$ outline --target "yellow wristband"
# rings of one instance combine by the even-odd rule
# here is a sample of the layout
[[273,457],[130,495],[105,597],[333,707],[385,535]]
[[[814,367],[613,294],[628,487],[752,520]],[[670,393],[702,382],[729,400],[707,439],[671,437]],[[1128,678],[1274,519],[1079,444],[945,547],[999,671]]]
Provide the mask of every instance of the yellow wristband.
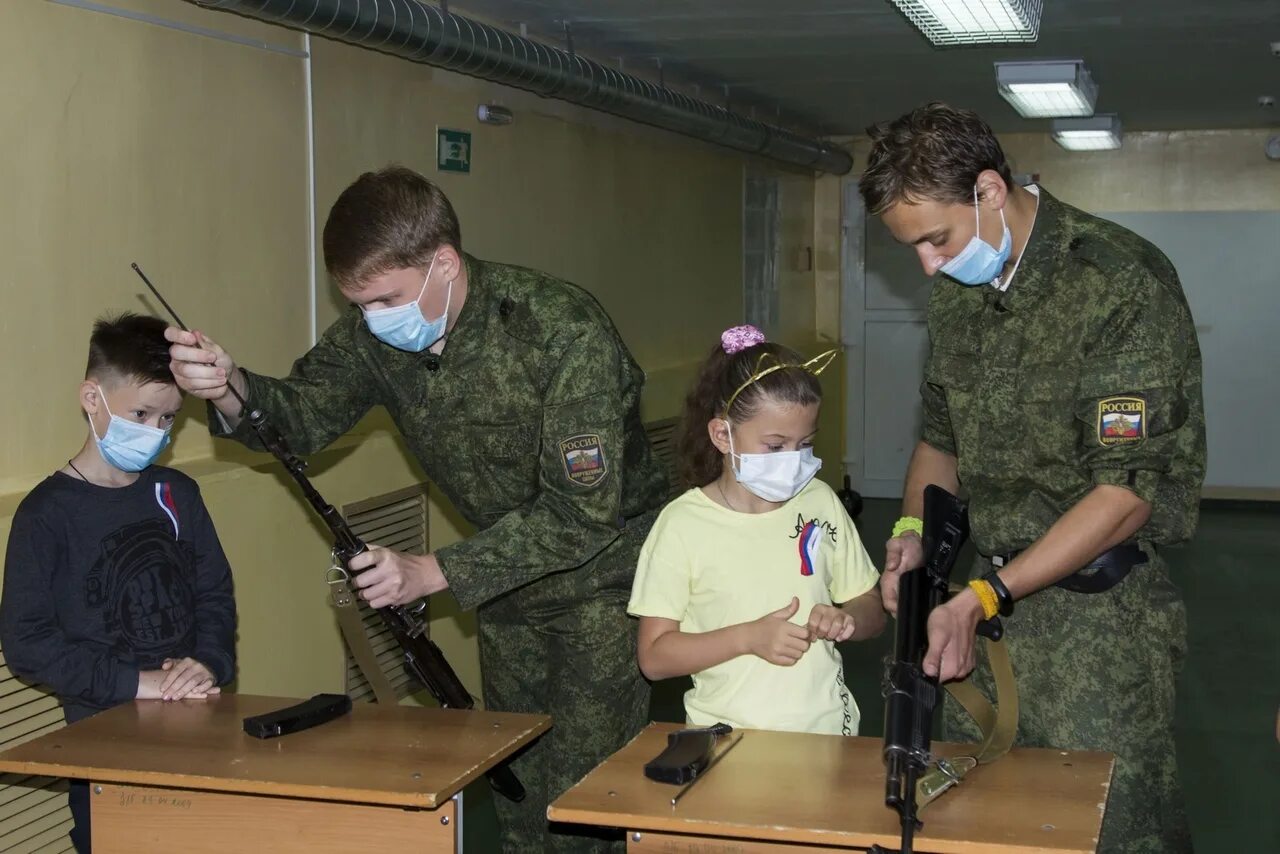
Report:
[[969,582],[968,586],[975,592],[983,608],[984,619],[990,619],[999,613],[999,600],[993,588],[988,581],[981,579],[976,579]]
[[892,531],[891,536],[896,537],[906,532],[910,531],[922,536],[923,528],[923,522],[920,518],[909,516],[903,516],[894,525]]

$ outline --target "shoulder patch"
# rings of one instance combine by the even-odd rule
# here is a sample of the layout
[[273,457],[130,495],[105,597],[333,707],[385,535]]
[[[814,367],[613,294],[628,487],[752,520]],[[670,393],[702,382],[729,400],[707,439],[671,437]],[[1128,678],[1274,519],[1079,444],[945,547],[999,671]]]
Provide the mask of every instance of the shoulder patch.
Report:
[[593,486],[603,480],[608,471],[607,463],[599,434],[581,434],[560,441],[559,448],[567,479],[576,486],[587,487]]
[[1139,442],[1146,438],[1147,428],[1144,398],[1135,396],[1103,398],[1098,404],[1097,425],[1097,437],[1100,444],[1106,446]]

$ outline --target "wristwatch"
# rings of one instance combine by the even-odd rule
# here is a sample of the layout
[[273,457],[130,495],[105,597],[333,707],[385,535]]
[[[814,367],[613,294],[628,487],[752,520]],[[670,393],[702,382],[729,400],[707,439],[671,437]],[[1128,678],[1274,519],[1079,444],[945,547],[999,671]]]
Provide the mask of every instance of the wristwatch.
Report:
[[1014,608],[1014,601],[1008,589],[995,571],[992,571],[983,576],[983,580],[989,583],[996,595],[999,607],[998,614],[1006,617],[1012,615]]

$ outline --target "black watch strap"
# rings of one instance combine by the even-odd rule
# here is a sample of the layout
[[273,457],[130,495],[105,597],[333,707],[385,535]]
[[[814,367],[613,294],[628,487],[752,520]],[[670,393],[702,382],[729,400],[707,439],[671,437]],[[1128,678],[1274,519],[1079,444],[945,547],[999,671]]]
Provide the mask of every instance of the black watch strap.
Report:
[[992,571],[983,576],[983,580],[987,581],[995,592],[998,602],[998,615],[1008,617],[1014,612],[1014,601],[1008,589],[995,571]]

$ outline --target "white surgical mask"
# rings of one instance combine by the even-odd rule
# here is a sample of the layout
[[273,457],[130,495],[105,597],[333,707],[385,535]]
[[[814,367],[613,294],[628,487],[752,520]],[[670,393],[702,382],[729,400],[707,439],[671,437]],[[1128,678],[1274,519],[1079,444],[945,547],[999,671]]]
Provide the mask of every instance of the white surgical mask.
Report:
[[742,486],[760,498],[772,502],[785,502],[797,495],[813,478],[823,464],[810,447],[794,451],[784,451],[765,453],[734,453],[732,426],[725,418],[729,431],[730,453],[735,477]]

